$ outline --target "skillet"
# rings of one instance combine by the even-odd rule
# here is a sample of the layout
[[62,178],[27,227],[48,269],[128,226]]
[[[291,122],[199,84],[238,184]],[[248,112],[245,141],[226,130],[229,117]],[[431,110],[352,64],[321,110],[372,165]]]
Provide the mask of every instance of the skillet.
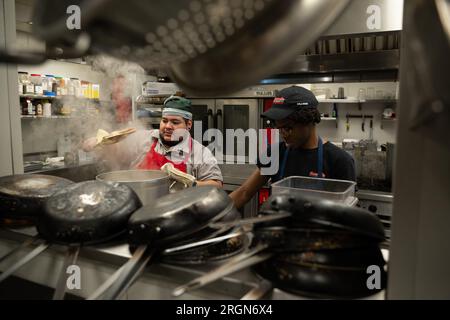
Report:
[[19,221],[35,221],[42,213],[44,203],[52,194],[64,187],[73,183],[72,181],[62,178],[48,175],[32,174],[24,174],[20,175],[13,175],[0,177],[0,218],[12,223]]
[[75,264],[79,250],[81,246],[105,243],[126,233],[126,225],[131,214],[141,206],[139,199],[132,189],[126,185],[117,183],[109,183],[97,181],[89,181],[69,185],[54,193],[45,203],[41,217],[37,221],[37,228],[39,235],[44,241],[36,248],[11,266],[0,275],[0,282],[45,250],[52,244],[60,244],[68,247],[67,254],[60,275],[54,297],[56,299],[63,299],[65,290],[65,271],[68,265]]
[[93,293],[89,299],[95,299],[100,298],[108,300],[118,298],[136,279],[148,263],[153,255],[159,253],[170,246],[185,243],[189,239],[198,239],[200,234],[204,238],[206,229],[213,233],[218,231],[213,228],[209,228],[210,223],[223,219],[228,215],[235,216],[235,209],[231,200],[225,191],[211,186],[198,187],[185,189],[178,192],[161,197],[152,205],[142,207],[131,215],[128,224],[128,239],[131,249],[136,248],[130,260],[126,263],[99,288]]
[[[329,251],[320,253],[320,257],[315,253],[309,257],[306,253],[290,255],[284,254],[267,260],[253,267],[256,273],[265,279],[271,281],[274,286],[284,291],[299,295],[313,298],[334,299],[338,299],[361,298],[375,294],[386,287],[387,275],[384,269],[384,260],[380,257],[379,248],[365,248],[363,252],[353,252],[354,248],[344,252],[339,252]],[[379,267],[381,279],[379,289],[369,289],[367,285],[367,281],[370,275],[366,272],[369,265],[376,265]],[[351,256],[357,256],[361,257],[362,253],[363,260],[356,261]],[[326,265],[318,262],[326,262]]]

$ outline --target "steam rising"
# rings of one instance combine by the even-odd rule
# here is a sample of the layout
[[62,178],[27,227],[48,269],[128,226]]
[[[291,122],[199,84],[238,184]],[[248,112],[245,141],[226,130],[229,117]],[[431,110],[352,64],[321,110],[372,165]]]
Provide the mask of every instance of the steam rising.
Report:
[[[141,84],[146,77],[144,69],[139,65],[103,55],[86,58],[94,71],[104,73],[105,78],[101,85],[101,99],[97,101],[69,96],[65,96],[52,100],[52,115],[63,106],[70,107],[70,115],[65,119],[49,119],[45,118],[28,121],[24,127],[23,135],[27,142],[24,153],[33,153],[40,152],[47,153],[57,149],[58,144],[54,144],[55,140],[63,141],[67,146],[68,151],[77,154],[82,142],[91,137],[95,137],[99,128],[110,132],[130,127],[138,129],[144,129],[144,125],[139,121],[133,122],[131,114],[128,122],[117,122],[116,110],[118,104],[123,103],[127,105],[132,105],[132,99],[140,93]],[[118,163],[112,163],[112,167],[118,167]],[[38,160],[44,160],[46,156]],[[37,99],[33,103],[37,103]]]

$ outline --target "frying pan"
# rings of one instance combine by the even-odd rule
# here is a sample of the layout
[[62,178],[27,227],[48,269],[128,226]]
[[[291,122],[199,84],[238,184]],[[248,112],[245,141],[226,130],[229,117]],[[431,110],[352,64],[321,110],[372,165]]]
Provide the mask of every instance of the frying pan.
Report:
[[[230,227],[214,228],[210,227],[210,225],[208,225],[203,228],[195,233],[177,241],[176,245],[181,246],[186,244],[190,244],[209,239],[221,236],[228,233],[231,228]],[[238,220],[241,216],[240,212],[233,206],[229,204],[226,209],[228,213],[226,213],[223,217],[218,220],[219,222],[230,223]],[[182,250],[186,253],[188,251]]]
[[64,187],[74,183],[71,181],[63,178],[47,175],[27,174],[21,175],[13,175],[0,177],[0,218],[12,221],[34,220],[42,214],[43,205],[48,198],[54,193]]
[[382,267],[385,265],[385,261],[379,247],[374,245],[358,248],[331,250],[307,251],[295,253],[281,254],[277,255],[276,260],[301,266],[316,268],[324,268],[341,270],[350,269],[366,269],[368,266],[375,265]]
[[132,189],[126,185],[115,183],[108,183],[97,181],[89,181],[69,185],[56,192],[47,200],[41,217],[37,222],[37,229],[44,242],[6,270],[0,276],[0,282],[49,247],[51,243],[59,243],[69,247],[59,278],[54,297],[56,299],[63,298],[65,290],[65,273],[67,265],[75,263],[81,245],[89,245],[103,243],[112,239],[126,232],[126,225],[131,213],[141,206],[139,199]]
[[[291,213],[291,217],[275,222],[275,224],[282,224],[292,226],[301,226],[305,224],[319,225],[323,227],[345,230],[354,234],[369,237],[381,242],[385,239],[384,229],[382,224],[377,216],[364,209],[353,207],[327,200],[317,199],[313,199],[300,195],[274,195],[263,205],[260,211],[261,214],[275,214],[279,212],[287,212]],[[270,224],[274,225],[274,221]]]
[[180,252],[174,254],[162,255],[160,259],[163,263],[181,265],[197,265],[220,261],[234,256],[242,252],[249,245],[249,239],[245,234],[241,234],[214,244],[203,246],[201,247]]
[[326,250],[364,247],[370,245],[376,245],[377,242],[371,238],[353,234],[353,233],[343,230],[335,230],[331,231],[327,229],[321,228],[312,229],[308,228],[267,227],[254,230],[254,243],[262,243],[268,246],[271,252],[289,252]]
[[[221,246],[222,248],[228,239],[237,238],[241,239],[243,234],[240,229],[234,230],[227,228],[218,229],[209,227],[209,225],[191,235],[184,237],[175,243],[175,247],[168,248],[158,254],[165,255],[173,255],[181,257],[189,257],[190,253],[197,254],[200,252],[211,255],[209,252],[208,247],[217,247],[215,248],[211,248],[211,252],[220,251]],[[226,209],[227,213],[218,222],[231,222],[239,219],[240,215],[239,211],[233,206],[229,205]],[[130,244],[130,252],[134,253],[136,249],[136,244]],[[216,239],[221,239],[219,238],[224,237],[223,241],[216,241]],[[181,258],[184,260],[189,260],[189,258]],[[232,249],[230,245],[228,249]],[[211,239],[211,242],[207,241]]]
[[145,206],[136,211],[130,218],[128,224],[128,239],[131,246],[138,246],[130,259],[88,299],[95,299],[100,297],[107,300],[118,298],[136,279],[150,260],[153,254],[179,242],[184,242],[190,237],[195,239],[198,233],[204,231],[210,223],[221,219],[231,212],[235,210],[232,201],[225,191],[211,186],[190,188],[160,198],[151,206]]
[[[44,203],[53,193],[74,182],[63,178],[47,175],[22,174],[24,175],[15,175],[0,177],[0,225],[4,227],[13,228],[25,227],[34,225],[36,221],[42,214]],[[36,237],[23,243],[0,258],[1,263],[12,257],[23,249],[30,246],[37,241]]]
[[[370,290],[367,285],[369,275],[366,271],[366,268],[339,268],[323,265],[319,267],[315,266],[313,267],[299,263],[286,262],[298,258],[285,257],[284,260],[276,259],[271,259],[254,266],[254,270],[265,279],[271,281],[275,287],[287,292],[313,298],[338,299],[366,297],[375,294],[386,287],[387,274],[384,270],[383,265],[379,265],[381,273],[381,289]],[[334,260],[335,258],[330,257],[326,260]],[[328,254],[335,254],[333,251]]]
[[205,187],[191,188],[180,191],[173,195],[169,194],[160,198],[152,206],[145,206],[136,211],[130,218],[128,224],[129,240],[131,244],[136,244],[140,245],[144,244],[161,245],[174,243],[192,235],[208,226],[211,222],[219,220],[231,211],[235,210],[230,199],[225,191],[219,189],[214,187],[204,186]]
[[[322,228],[315,224],[313,227],[305,228],[289,228],[285,226],[266,227],[253,230],[253,241],[252,246],[249,250],[234,258],[234,260],[211,271],[175,289],[173,295],[178,296],[188,291],[196,289],[244,268],[260,263],[270,258],[276,254],[280,254],[306,252],[317,252],[359,248],[377,248],[378,243],[375,239],[344,230]],[[355,255],[363,251],[354,251],[355,259],[363,259],[364,255],[361,257]],[[317,256],[321,257],[319,253]]]
[[336,202],[322,199],[311,198],[301,195],[291,195],[283,194],[281,195],[273,195],[264,203],[259,212],[259,216],[238,221],[231,223],[215,223],[210,226],[214,227],[218,227],[254,224],[255,228],[262,227],[278,226],[301,227],[307,226],[314,228],[320,227],[324,229],[335,230],[344,230],[353,234],[372,238],[376,241],[381,242],[385,240],[384,228],[378,217],[366,210],[360,208],[347,206]]
[[126,225],[131,214],[141,206],[139,199],[133,190],[125,184],[98,182],[100,181],[89,181],[71,185],[57,192],[46,202],[43,215],[36,225],[40,235],[49,242],[65,244],[78,244],[91,245],[105,242],[126,232]]

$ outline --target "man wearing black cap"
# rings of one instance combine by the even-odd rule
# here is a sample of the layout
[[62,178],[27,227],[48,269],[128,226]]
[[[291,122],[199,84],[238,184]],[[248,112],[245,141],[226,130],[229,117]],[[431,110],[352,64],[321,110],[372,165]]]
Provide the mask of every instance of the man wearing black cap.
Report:
[[260,188],[264,186],[270,179],[272,183],[290,176],[302,176],[355,181],[355,167],[353,158],[346,152],[329,142],[325,142],[317,135],[316,124],[320,123],[321,117],[317,108],[318,102],[313,93],[305,88],[297,86],[282,89],[274,100],[272,108],[261,115],[270,120],[274,128],[278,129],[283,142],[279,144],[278,172],[271,176],[263,175],[260,169],[266,166],[258,162],[258,168],[247,180],[244,184],[230,195],[235,203],[236,207],[240,208],[252,198]]

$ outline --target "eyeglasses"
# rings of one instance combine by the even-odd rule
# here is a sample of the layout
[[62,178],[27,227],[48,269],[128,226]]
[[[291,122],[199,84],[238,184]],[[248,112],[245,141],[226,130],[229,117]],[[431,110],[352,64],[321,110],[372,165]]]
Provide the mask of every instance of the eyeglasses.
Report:
[[291,133],[293,129],[293,126],[290,124],[282,125],[278,125],[274,122],[276,121],[270,121],[270,125],[269,123],[270,128],[275,129],[281,130],[280,131],[280,132],[287,135]]

